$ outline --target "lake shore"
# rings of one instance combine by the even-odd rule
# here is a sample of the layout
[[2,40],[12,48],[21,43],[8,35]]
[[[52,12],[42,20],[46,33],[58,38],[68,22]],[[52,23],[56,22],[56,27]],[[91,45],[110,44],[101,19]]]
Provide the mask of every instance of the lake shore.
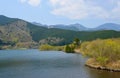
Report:
[[[107,64],[104,66],[100,65],[95,59],[91,58],[90,58],[86,61],[85,66],[96,69],[100,70],[104,70],[114,72],[120,72],[120,59],[118,62],[114,62]],[[75,49],[75,53],[81,53],[80,50],[81,49]]]
[[96,61],[94,61],[96,60],[91,58],[89,59],[88,59],[85,65],[91,68],[102,70],[104,70],[114,72],[120,72],[120,61],[107,64],[103,66],[101,65]]

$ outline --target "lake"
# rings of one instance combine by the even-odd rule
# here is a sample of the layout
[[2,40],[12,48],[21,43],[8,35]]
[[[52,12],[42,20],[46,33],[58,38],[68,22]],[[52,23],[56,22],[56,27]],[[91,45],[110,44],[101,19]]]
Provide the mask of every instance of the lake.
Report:
[[79,54],[73,54],[69,53],[69,54],[59,51],[40,51],[35,49],[31,49],[29,50],[0,50],[0,78],[120,78],[120,72],[111,72],[100,70],[92,69],[84,65],[86,60],[87,59],[83,57]]

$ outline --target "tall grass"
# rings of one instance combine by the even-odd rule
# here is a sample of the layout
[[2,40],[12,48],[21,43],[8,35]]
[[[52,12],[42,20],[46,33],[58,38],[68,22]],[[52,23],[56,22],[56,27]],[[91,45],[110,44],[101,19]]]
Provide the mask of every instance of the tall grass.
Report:
[[40,45],[39,49],[42,50],[46,50],[47,51],[51,50],[60,51],[64,51],[64,46],[53,46],[46,44],[42,45]]
[[98,39],[91,42],[85,42],[81,44],[81,48],[82,54],[83,54],[92,58],[93,58],[98,62],[103,65],[108,64],[106,63],[114,62],[120,60],[120,38],[116,39],[110,39],[102,40]]

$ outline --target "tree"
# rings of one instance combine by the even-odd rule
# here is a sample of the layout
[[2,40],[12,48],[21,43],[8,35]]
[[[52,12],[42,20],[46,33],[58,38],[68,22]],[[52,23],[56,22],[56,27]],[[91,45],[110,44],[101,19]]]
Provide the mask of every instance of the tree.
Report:
[[77,48],[80,46],[80,42],[79,38],[75,38],[73,42],[73,43],[76,49]]

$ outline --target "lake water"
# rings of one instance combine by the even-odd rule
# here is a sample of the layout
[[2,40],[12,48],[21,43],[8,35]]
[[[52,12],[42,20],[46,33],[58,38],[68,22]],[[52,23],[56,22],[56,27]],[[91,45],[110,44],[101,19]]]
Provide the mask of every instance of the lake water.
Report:
[[57,51],[41,51],[32,49],[30,50],[0,50],[0,78],[120,78],[120,72],[111,72],[100,70],[92,69],[88,67],[84,66],[86,59],[79,54],[68,54],[63,52]]

